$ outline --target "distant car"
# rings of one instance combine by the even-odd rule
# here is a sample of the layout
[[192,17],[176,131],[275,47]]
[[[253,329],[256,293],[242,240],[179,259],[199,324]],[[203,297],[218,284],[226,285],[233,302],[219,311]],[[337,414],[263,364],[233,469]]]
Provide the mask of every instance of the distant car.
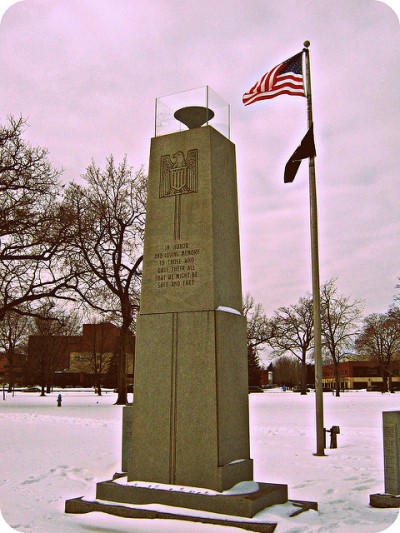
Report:
[[258,386],[249,386],[248,391],[250,393],[262,393],[264,392],[262,388]]
[[[302,387],[300,386],[294,386],[292,389],[293,392],[302,392]],[[306,392],[310,392],[310,389],[306,388],[305,390]]]

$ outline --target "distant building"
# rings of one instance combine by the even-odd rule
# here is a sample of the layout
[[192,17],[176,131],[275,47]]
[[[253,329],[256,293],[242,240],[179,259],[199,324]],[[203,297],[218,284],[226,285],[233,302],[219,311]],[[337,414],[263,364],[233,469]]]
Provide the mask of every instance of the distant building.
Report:
[[[114,355],[118,353],[118,347],[120,335],[120,329],[109,321],[95,324],[83,324],[82,335],[74,336],[29,336],[28,345],[28,360],[37,361],[44,357],[48,359],[52,374],[52,384],[58,386],[94,386],[96,371],[102,375],[102,386],[117,387],[116,373],[109,372]],[[130,336],[130,351],[127,355],[127,373],[128,383],[133,383],[133,374],[135,343],[135,336]]]
[[[20,354],[14,354],[13,359],[14,363],[13,372],[13,379],[14,383],[21,383],[23,380],[23,372],[25,364],[25,356]],[[10,365],[9,360],[4,353],[0,353],[0,383],[9,383],[10,379]]]
[[[378,362],[372,361],[344,361],[339,363],[340,387],[342,390],[349,389],[380,389],[382,384],[382,379]],[[331,389],[335,389],[335,378],[334,365],[323,365],[323,386]],[[400,377],[399,368],[395,368],[392,377],[393,386],[397,389],[400,385]]]
[[[379,364],[373,361],[363,361],[351,359],[339,363],[340,385],[341,390],[352,389],[360,389],[381,390],[382,386],[382,379]],[[300,380],[300,374],[296,377],[282,374],[282,370],[277,371],[274,364],[279,363],[279,357],[277,360],[272,362],[267,369],[262,369],[261,374],[261,383],[263,387],[271,384],[271,380],[277,385],[285,385],[290,386],[299,384]],[[331,389],[335,389],[335,373],[333,363],[322,367],[323,378],[322,383],[324,388]],[[394,389],[400,390],[400,361],[392,367],[392,382]],[[313,387],[315,382],[314,370],[314,365],[307,363],[307,385]],[[273,377],[271,379],[271,372]]]

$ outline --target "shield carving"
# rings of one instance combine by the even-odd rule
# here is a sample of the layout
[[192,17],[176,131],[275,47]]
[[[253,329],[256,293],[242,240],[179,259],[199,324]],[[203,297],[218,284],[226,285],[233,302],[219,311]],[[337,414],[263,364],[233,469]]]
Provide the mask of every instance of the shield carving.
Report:
[[197,170],[198,152],[197,148],[188,151],[187,155],[185,160],[183,152],[179,151],[172,156],[165,155],[161,157],[160,181],[160,198],[177,195],[197,192],[198,188]]
[[182,151],[176,152],[173,156],[165,155],[161,157],[160,175],[159,198],[175,197],[174,226],[174,236],[175,240],[179,240],[181,235],[181,196],[185,194],[194,193],[198,192],[198,149],[191,149],[187,153],[186,159]]

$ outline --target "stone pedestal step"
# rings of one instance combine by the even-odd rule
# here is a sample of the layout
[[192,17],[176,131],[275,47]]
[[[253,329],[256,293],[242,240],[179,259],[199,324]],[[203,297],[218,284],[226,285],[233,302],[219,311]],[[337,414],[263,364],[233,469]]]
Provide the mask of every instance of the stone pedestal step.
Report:
[[272,533],[276,527],[277,523],[251,522],[247,519],[242,520],[226,518],[219,518],[198,516],[189,514],[182,514],[174,513],[172,509],[171,512],[137,508],[133,506],[95,500],[96,501],[88,501],[81,498],[75,498],[66,501],[65,508],[65,513],[76,514],[83,514],[91,512],[104,512],[116,516],[137,519],[168,519],[210,524],[235,527],[248,531],[252,531],[262,533]]
[[[164,520],[168,519],[234,527],[247,531],[251,531],[261,533],[273,533],[277,525],[275,522],[264,522],[244,518],[221,516],[201,516],[202,513],[188,510],[187,514],[176,513],[174,509],[170,511],[166,508],[162,510],[150,509],[148,508],[144,509],[131,504],[120,504],[115,502],[99,501],[100,500],[89,501],[82,498],[75,498],[66,501],[65,508],[65,512],[71,514],[85,514],[91,512],[102,512],[116,516],[135,519],[160,519]],[[289,516],[295,516],[310,509],[317,510],[318,506],[316,502],[289,501],[299,509]]]
[[119,480],[101,482],[97,484],[96,499],[101,500],[133,504],[157,504],[206,511],[216,513],[250,518],[267,507],[277,504],[286,503],[288,499],[288,492],[287,485],[278,484],[260,483],[257,491],[244,494],[227,495],[223,494],[207,494],[203,492],[196,492],[180,491],[178,486],[173,490],[144,487],[120,483]]

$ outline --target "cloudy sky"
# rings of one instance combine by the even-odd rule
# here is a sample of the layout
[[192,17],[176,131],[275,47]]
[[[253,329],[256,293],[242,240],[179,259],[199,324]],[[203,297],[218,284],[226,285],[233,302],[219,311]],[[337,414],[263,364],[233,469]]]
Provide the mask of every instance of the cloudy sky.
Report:
[[154,135],[154,104],[157,97],[208,85],[231,105],[231,140],[236,144],[238,176],[243,288],[261,302],[268,315],[282,305],[290,305],[311,289],[308,183],[308,164],[304,161],[293,184],[283,184],[283,167],[307,130],[306,98],[285,95],[244,107],[241,96],[268,70],[301,50],[305,39],[310,41],[319,221],[320,271],[321,283],[337,276],[339,292],[365,301],[365,313],[386,311],[396,293],[395,286],[400,273],[400,180],[399,18],[387,3],[374,0],[226,0],[36,0],[2,1],[0,32],[0,123],[10,114],[26,116],[30,126],[26,135],[33,145],[47,146],[53,165],[64,168],[64,181],[79,180],[92,158],[101,166],[112,152],[118,161],[126,155],[133,168],[148,167],[150,138]]

